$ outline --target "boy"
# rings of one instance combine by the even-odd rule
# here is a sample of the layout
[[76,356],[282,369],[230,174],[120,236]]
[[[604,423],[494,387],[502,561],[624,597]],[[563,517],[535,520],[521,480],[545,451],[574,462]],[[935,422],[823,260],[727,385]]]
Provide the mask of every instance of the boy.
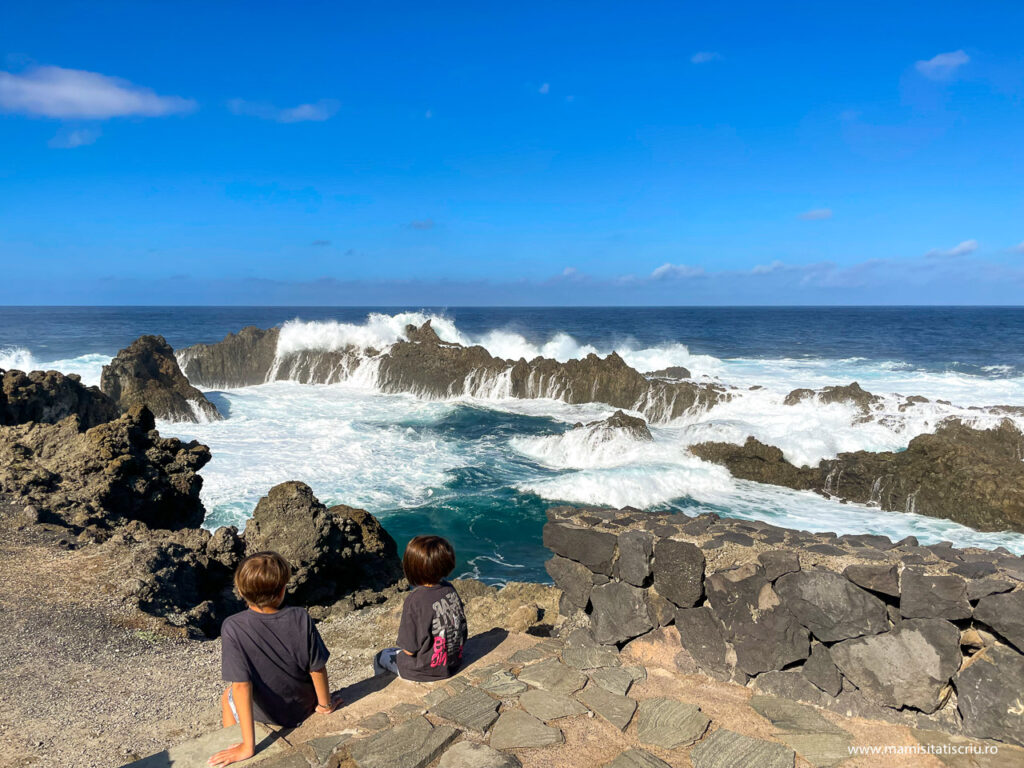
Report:
[[403,557],[403,570],[414,590],[405,598],[398,636],[398,646],[380,651],[374,659],[374,674],[395,673],[405,680],[428,682],[451,677],[461,666],[463,646],[467,638],[467,626],[462,602],[453,586],[445,579],[455,568],[455,552],[450,542],[440,536],[420,535],[410,540]]
[[222,678],[232,684],[221,695],[222,721],[225,728],[240,723],[243,741],[214,755],[209,761],[210,765],[220,767],[249,758],[255,754],[254,720],[283,727],[295,727],[314,712],[329,715],[342,702],[331,697],[325,665],[330,655],[307,611],[299,607],[282,607],[287,584],[291,577],[291,567],[277,552],[261,552],[246,557],[237,568],[234,579],[236,591],[247,604],[247,609],[226,619],[222,626]]

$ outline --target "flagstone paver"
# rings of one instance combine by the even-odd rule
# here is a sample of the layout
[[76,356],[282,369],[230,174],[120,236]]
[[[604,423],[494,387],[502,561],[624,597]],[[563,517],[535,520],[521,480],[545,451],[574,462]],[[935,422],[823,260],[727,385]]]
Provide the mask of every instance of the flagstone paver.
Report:
[[673,749],[691,744],[702,736],[710,724],[710,720],[696,705],[669,698],[660,697],[640,701],[636,715],[637,737],[641,743],[666,749]]
[[577,695],[579,701],[620,730],[625,730],[637,709],[637,702],[627,697],[612,693],[597,685],[590,685]]
[[491,731],[490,746],[495,749],[539,748],[563,743],[564,737],[560,729],[548,726],[528,713],[518,710],[509,710],[501,714]]
[[749,766],[760,768],[792,768],[795,764],[795,754],[793,750],[780,744],[760,739],[753,738],[725,729],[718,729],[693,749],[690,754],[690,760],[695,768],[737,768]]
[[565,717],[585,714],[589,711],[584,705],[573,699],[566,696],[538,689],[532,689],[519,696],[519,703],[525,711],[543,721],[547,721]]
[[549,659],[526,667],[518,675],[519,680],[535,687],[557,693],[567,695],[579,690],[583,687],[587,679],[585,675],[576,670],[572,669],[556,659]]
[[445,750],[459,735],[459,730],[446,726],[433,726],[426,718],[419,716],[367,738],[352,742],[348,752],[359,768],[425,768]]
[[479,688],[470,686],[463,691],[452,696],[440,702],[429,709],[430,714],[446,719],[460,726],[483,734],[494,722],[498,716],[497,712],[500,705],[498,701]]

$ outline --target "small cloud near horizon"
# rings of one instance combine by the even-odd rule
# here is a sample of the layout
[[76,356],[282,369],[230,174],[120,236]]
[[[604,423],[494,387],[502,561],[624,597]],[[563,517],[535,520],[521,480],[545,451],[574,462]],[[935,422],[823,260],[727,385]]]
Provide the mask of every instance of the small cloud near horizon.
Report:
[[254,102],[239,98],[227,101],[227,107],[233,114],[253,117],[285,124],[303,122],[322,122],[328,120],[336,114],[340,105],[335,99],[321,99],[314,103],[307,103],[288,108],[279,108],[267,102]]
[[924,256],[928,258],[953,258],[968,255],[974,252],[978,249],[978,244],[977,240],[971,239],[962,242],[951,248],[947,249],[935,249],[928,251]]
[[941,53],[928,60],[920,60],[915,63],[915,69],[926,78],[933,80],[945,80],[949,78],[962,66],[970,62],[970,57],[961,49],[951,52]]
[[701,51],[693,54],[690,59],[691,63],[696,64],[702,64],[721,60],[722,57],[719,53],[711,51]]
[[65,149],[70,149],[93,144],[101,136],[101,131],[97,128],[81,128],[70,130],[61,130],[52,138],[48,141],[48,146],[52,148]]
[[157,117],[191,112],[198,108],[195,101],[177,96],[162,96],[149,89],[119,78],[88,71],[63,68],[56,66],[38,66],[18,74],[0,71],[0,111],[36,116],[66,119],[102,120],[117,117]]
[[546,82],[538,88],[538,93],[543,94],[548,94],[550,91],[550,84]]
[[435,223],[432,219],[417,220],[413,220],[407,225],[409,229],[424,231],[433,229],[435,227]]
[[1019,245],[1014,246],[1009,249],[1011,253],[1020,254],[1024,255],[1024,240]]
[[805,221],[817,221],[831,219],[833,216],[833,211],[829,208],[822,208],[818,209],[812,209],[799,214],[798,219]]
[[331,241],[324,239],[316,239],[311,242],[311,246],[318,247],[325,247],[331,245]]
[[698,267],[682,264],[665,263],[652,271],[650,275],[651,279],[655,280],[659,280],[672,278],[677,279],[681,279],[706,276],[706,272],[702,267]]

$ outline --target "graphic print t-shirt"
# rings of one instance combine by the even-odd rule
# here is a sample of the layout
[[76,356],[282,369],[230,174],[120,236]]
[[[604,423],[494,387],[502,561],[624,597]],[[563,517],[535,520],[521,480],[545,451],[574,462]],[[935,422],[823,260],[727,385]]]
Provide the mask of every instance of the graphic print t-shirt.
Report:
[[401,677],[408,680],[426,682],[449,677],[457,670],[461,662],[463,646],[468,635],[462,602],[455,590],[447,581],[431,587],[417,587],[407,597],[404,604],[398,637],[399,648],[412,652],[411,656],[402,652],[397,653],[396,661]]

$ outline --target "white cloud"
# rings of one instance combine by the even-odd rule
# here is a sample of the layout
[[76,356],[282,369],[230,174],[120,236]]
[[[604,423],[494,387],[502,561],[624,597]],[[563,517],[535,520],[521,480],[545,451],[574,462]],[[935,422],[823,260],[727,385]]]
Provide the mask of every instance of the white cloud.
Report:
[[934,249],[926,253],[925,256],[931,258],[953,258],[968,255],[976,251],[978,247],[978,242],[973,239],[964,241],[949,249]]
[[710,51],[701,51],[693,54],[690,59],[691,63],[698,64],[708,63],[714,61],[721,60],[722,57],[719,53]]
[[678,265],[670,263],[666,263],[653,270],[650,276],[653,280],[672,279],[681,279],[706,276],[704,268],[685,265]]
[[41,66],[18,74],[0,71],[0,110],[27,115],[69,119],[106,119],[114,117],[135,116],[155,117],[194,111],[197,105],[194,101],[176,96],[160,96],[150,89],[135,85],[125,80],[82,70],[67,69],[55,66]]
[[945,80],[952,76],[956,70],[970,61],[970,57],[962,50],[958,50],[950,52],[941,53],[928,60],[920,60],[915,63],[916,70],[925,77],[934,80]]
[[431,109],[427,109],[424,115],[425,119],[430,119],[434,116]]
[[60,130],[47,144],[52,148],[68,149],[75,148],[92,144],[100,137],[101,131],[97,128],[81,128],[70,130]]
[[821,208],[806,211],[798,215],[798,218],[805,221],[813,221],[826,220],[832,218],[833,214],[832,210],[829,208]]
[[337,113],[339,106],[337,101],[330,99],[322,99],[314,103],[301,104],[291,108],[279,108],[267,102],[254,102],[236,98],[228,101],[227,105],[229,110],[235,114],[249,116],[281,123],[314,122],[322,122],[328,120]]
[[541,94],[548,94],[550,91],[550,84],[546,82],[539,87],[538,92]]
[[1014,246],[1009,249],[1011,253],[1020,254],[1024,255],[1024,240],[1019,245]]
[[579,273],[578,269],[574,267],[570,266],[563,269],[562,276],[565,277],[572,277],[578,275]]

